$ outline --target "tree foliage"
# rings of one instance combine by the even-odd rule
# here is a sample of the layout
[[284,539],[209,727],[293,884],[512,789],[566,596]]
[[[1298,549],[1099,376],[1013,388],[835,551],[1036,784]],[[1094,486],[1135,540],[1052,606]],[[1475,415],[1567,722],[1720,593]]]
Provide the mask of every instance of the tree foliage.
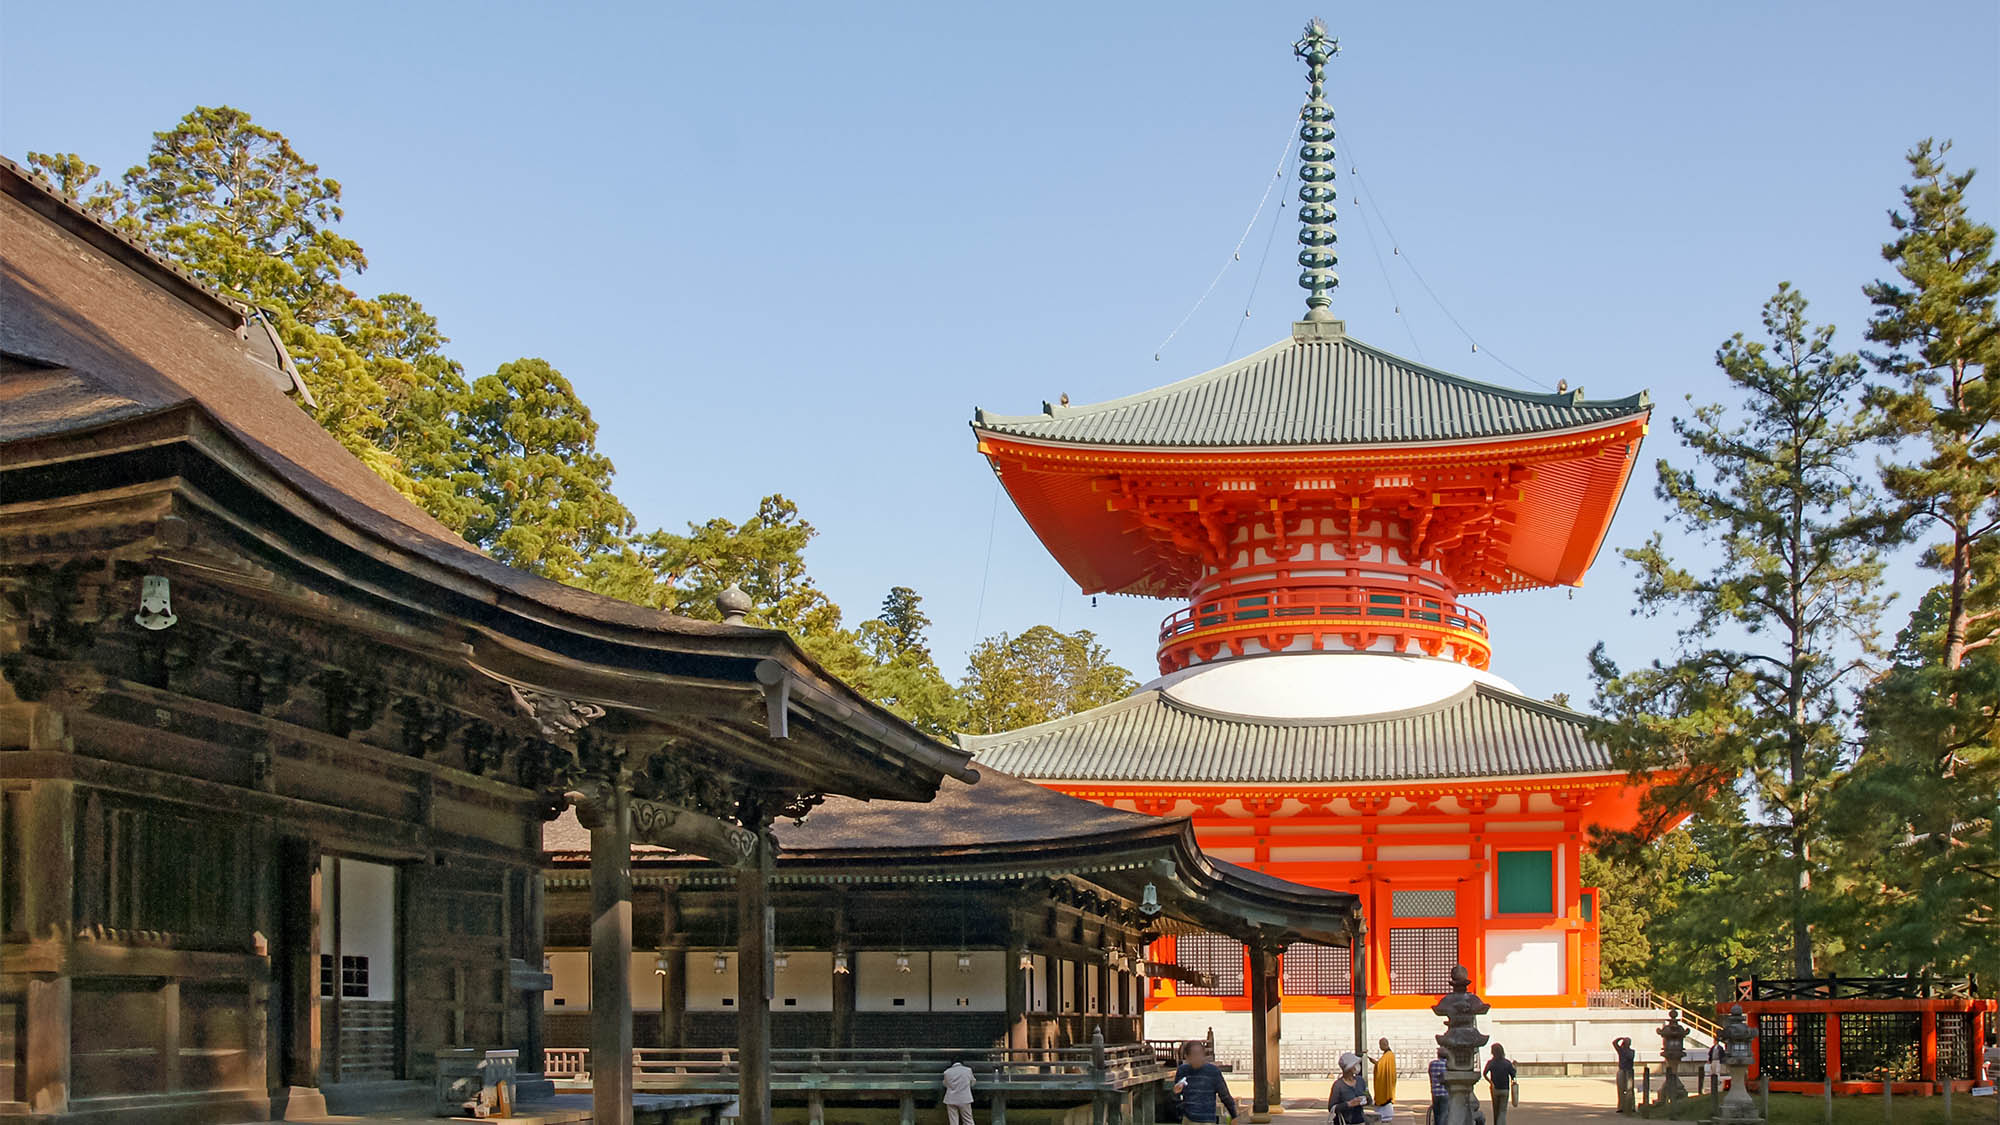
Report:
[[1039,647],[1040,632],[992,640],[964,684],[953,685],[931,655],[921,597],[907,586],[891,588],[878,615],[852,627],[807,571],[804,551],[818,532],[783,495],[765,496],[749,519],[690,522],[685,533],[640,531],[613,488],[613,463],[597,445],[597,424],[572,383],[545,358],[521,358],[473,380],[445,350],[450,341],[419,301],[403,293],[364,297],[352,285],[368,264],[360,243],[342,232],[342,188],[277,132],[238,108],[199,106],[153,139],[145,160],[114,181],[77,153],[29,153],[26,166],[48,186],[213,287],[270,318],[314,398],[319,424],[417,504],[465,539],[508,564],[629,601],[697,618],[718,619],[717,594],[736,584],[751,597],[750,623],[785,630],[820,664],[928,732],[942,738],[968,721],[967,692],[984,699],[1004,680],[1008,708],[1047,717],[1108,700],[1105,684],[1131,682],[1083,632]]
[[1107,704],[1130,694],[1138,685],[1127,669],[1110,662],[1108,652],[1087,628],[1065,634],[1043,624],[1013,636],[1003,634],[985,639],[972,651],[961,687],[968,731],[984,733],[1015,729]]
[[1594,659],[1604,737],[1630,769],[1669,772],[1648,798],[1655,826],[1689,813],[1722,814],[1750,803],[1755,813],[1741,848],[1785,869],[1791,886],[1784,894],[1793,968],[1801,976],[1813,973],[1814,878],[1824,865],[1818,850],[1830,831],[1823,807],[1851,743],[1847,716],[1853,678],[1873,641],[1882,561],[1872,542],[1878,520],[1853,463],[1867,432],[1856,411],[1863,370],[1857,357],[1834,351],[1832,327],[1810,325],[1803,296],[1783,284],[1762,310],[1768,344],[1737,334],[1720,347],[1716,361],[1739,397],[1734,408],[1701,404],[1674,424],[1692,464],[1659,463],[1657,490],[1677,524],[1701,543],[1700,568],[1676,562],[1657,532],[1643,547],[1623,552],[1639,571],[1638,611],[1685,613],[1678,658],[1623,673],[1599,650]]

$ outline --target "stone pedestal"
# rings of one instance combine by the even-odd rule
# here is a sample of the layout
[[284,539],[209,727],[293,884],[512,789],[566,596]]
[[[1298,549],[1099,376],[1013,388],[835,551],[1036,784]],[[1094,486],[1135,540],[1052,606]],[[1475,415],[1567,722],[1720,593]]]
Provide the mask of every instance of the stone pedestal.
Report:
[[439,1116],[463,1116],[468,1103],[481,1104],[490,1110],[511,1109],[517,1102],[516,1072],[519,1052],[515,1050],[481,1050],[474,1048],[440,1050],[436,1052],[435,1111]]

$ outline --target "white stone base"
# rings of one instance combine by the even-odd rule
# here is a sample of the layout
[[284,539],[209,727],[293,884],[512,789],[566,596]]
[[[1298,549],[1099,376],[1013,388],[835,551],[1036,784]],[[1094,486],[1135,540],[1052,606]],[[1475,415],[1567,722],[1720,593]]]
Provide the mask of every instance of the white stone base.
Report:
[[[1520,1066],[1545,1072],[1588,1073],[1616,1066],[1612,1039],[1629,1036],[1642,1059],[1659,1069],[1657,1029],[1668,1019],[1666,1010],[1547,1008],[1496,1008],[1479,1020],[1479,1027]],[[1341,1052],[1355,1050],[1352,1012],[1286,1012],[1281,1017],[1281,1070],[1286,1075],[1329,1078]],[[1149,1011],[1144,1032],[1149,1039],[1201,1040],[1213,1028],[1218,1062],[1247,1075],[1251,1057],[1250,1019],[1246,1012]],[[1421,1079],[1437,1050],[1435,1036],[1443,1030],[1442,1019],[1426,1010],[1372,1009],[1367,1014],[1368,1054],[1377,1053],[1376,1039],[1387,1037],[1397,1056],[1399,1074]],[[1689,1058],[1707,1049],[1707,1039],[1692,1031],[1687,1040]]]

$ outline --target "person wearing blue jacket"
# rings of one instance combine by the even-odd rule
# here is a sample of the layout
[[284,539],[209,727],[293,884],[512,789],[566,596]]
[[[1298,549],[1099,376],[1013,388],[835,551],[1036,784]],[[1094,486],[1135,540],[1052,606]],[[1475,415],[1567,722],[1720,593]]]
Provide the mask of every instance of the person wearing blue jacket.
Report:
[[[1173,1088],[1179,1099],[1182,1121],[1214,1125],[1225,1120],[1234,1122],[1240,1116],[1238,1107],[1219,1068],[1207,1060],[1206,1043],[1192,1040],[1184,1048],[1183,1061],[1176,1070]],[[1228,1110],[1228,1119],[1218,1117],[1218,1102]]]

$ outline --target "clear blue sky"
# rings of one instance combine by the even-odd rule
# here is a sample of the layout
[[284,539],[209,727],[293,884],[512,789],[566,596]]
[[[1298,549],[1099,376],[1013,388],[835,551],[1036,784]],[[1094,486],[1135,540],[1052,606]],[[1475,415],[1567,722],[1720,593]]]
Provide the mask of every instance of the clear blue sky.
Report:
[[[1491,352],[1538,379],[1611,397],[1649,388],[1662,409],[1608,547],[1634,544],[1660,522],[1649,465],[1675,448],[1666,414],[1719,392],[1711,354],[1783,279],[1794,281],[1855,346],[1907,146],[1926,134],[1956,139],[1955,163],[1978,165],[1977,213],[2000,216],[2000,19],[1991,0],[1887,4],[1213,4],[806,5],[206,4],[198,14],[130,3],[7,3],[0,10],[0,149],[76,151],[117,172],[193,104],[235,104],[280,131],[346,187],[347,230],[370,254],[363,291],[406,290],[436,312],[472,374],[525,354],[546,357],[573,379],[598,416],[623,497],[649,525],[749,513],[762,493],[791,495],[823,533],[808,557],[821,582],[857,621],[896,583],[922,592],[948,673],[975,636],[1050,621],[1093,628],[1145,679],[1163,603],[1079,596],[1003,500],[965,428],[974,404],[1018,413],[1065,392],[1082,403],[1182,378],[1279,339],[1300,309],[1289,215],[1253,296],[1265,228],[1157,363],[1157,347],[1228,258],[1280,153],[1304,89],[1290,46],[1307,17],[1323,15],[1344,47],[1329,76],[1341,134],[1341,276],[1336,308],[1359,338],[1483,380],[1525,386]],[[1479,599],[1495,630],[1496,669],[1533,694],[1588,691],[1584,654],[1601,637],[1633,660],[1660,651],[1667,627],[1629,617],[1631,574],[1608,548],[1583,589]],[[1450,311],[1482,342],[1477,355],[1381,239],[1383,217]]]

